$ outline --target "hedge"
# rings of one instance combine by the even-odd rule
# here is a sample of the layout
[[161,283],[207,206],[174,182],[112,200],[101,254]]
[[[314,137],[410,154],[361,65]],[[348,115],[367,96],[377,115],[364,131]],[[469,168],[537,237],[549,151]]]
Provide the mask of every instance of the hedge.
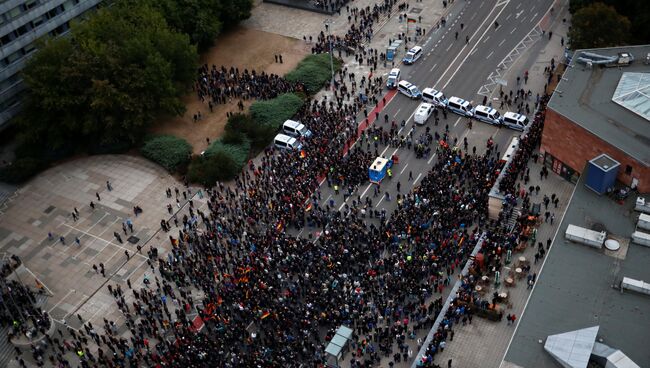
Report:
[[264,149],[271,141],[276,134],[277,128],[273,126],[258,124],[254,122],[250,115],[239,114],[235,114],[230,116],[225,127],[225,132],[222,141],[230,144],[237,141],[242,134],[245,134],[249,141],[252,149],[254,150],[253,155],[258,151]]
[[286,120],[294,116],[303,104],[303,100],[297,95],[293,93],[287,93],[278,96],[274,99],[263,101],[257,101],[252,104],[250,108],[251,115],[254,121],[258,124],[272,127],[276,129]]
[[192,150],[191,145],[186,141],[184,139],[168,135],[160,135],[146,139],[141,149],[142,155],[152,161],[160,165],[171,172],[188,163],[189,161]]
[[240,173],[241,167],[235,161],[232,155],[229,155],[226,151],[220,150],[209,156],[196,156],[189,165],[188,172],[188,177],[191,182],[199,183],[207,187],[211,187],[215,185],[216,181],[227,181],[232,179]]
[[242,144],[229,144],[225,143],[221,140],[216,140],[205,150],[203,154],[205,157],[209,157],[213,156],[218,153],[223,153],[227,155],[236,163],[239,168],[243,167],[247,161],[249,157],[250,147],[250,141],[246,138]]
[[34,158],[27,157],[23,158],[19,158],[7,166],[0,168],[0,181],[1,181],[13,184],[18,184],[23,183],[37,174],[44,169],[47,165],[46,161]]
[[[285,79],[294,82],[299,82],[303,84],[307,92],[312,95],[321,90],[326,83],[331,80],[332,74],[331,76],[330,53],[322,53],[320,54],[314,54],[306,56],[298,65],[295,69],[285,75]],[[335,72],[341,68],[342,64],[341,60],[334,58],[333,60],[333,64]]]

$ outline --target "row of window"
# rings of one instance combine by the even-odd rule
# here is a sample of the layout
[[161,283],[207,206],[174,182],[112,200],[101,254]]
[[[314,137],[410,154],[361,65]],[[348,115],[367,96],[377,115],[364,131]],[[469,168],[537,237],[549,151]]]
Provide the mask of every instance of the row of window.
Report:
[[39,0],[29,0],[0,15],[0,26],[5,22],[10,22],[17,18],[26,12],[27,12],[34,8],[41,3]]

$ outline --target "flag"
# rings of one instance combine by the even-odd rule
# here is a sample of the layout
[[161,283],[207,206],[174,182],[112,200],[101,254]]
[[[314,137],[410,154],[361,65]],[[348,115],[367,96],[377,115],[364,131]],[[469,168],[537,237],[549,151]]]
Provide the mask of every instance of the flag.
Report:
[[269,311],[265,311],[261,316],[260,318],[263,320],[264,319],[270,316],[271,313]]
[[282,231],[283,227],[283,223],[282,222],[278,222],[278,224],[276,226],[276,230],[278,231]]
[[310,202],[307,206],[305,210],[307,211],[305,212],[308,212],[312,210],[313,208],[313,203]]
[[300,151],[300,156],[301,158],[305,158],[306,156],[306,152],[303,150]]
[[417,23],[417,20],[413,18],[408,18],[407,22],[410,23]]

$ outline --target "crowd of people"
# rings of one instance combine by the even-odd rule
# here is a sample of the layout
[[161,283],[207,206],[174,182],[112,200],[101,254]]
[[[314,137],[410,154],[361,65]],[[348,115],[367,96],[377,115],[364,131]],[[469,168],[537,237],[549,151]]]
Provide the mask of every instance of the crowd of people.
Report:
[[245,69],[241,71],[236,67],[227,68],[223,66],[219,68],[213,64],[210,68],[206,63],[198,69],[198,76],[193,88],[200,100],[205,103],[207,101],[210,111],[212,111],[214,106],[218,104],[226,104],[230,102],[234,99],[246,100],[251,99],[256,99],[265,100],[274,98],[283,93],[298,91],[302,91],[302,86],[298,83],[289,82],[279,75],[262,72],[259,73],[254,70]]

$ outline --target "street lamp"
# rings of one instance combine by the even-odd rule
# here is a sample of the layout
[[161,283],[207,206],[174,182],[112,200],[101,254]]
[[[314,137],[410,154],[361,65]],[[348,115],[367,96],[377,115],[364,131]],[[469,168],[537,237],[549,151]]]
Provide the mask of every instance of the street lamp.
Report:
[[331,78],[331,87],[333,90],[335,81],[334,78],[333,57],[333,47],[331,33],[331,24],[334,22],[330,19],[326,19],[324,22],[328,35],[328,39],[330,48],[329,52],[330,56]]

